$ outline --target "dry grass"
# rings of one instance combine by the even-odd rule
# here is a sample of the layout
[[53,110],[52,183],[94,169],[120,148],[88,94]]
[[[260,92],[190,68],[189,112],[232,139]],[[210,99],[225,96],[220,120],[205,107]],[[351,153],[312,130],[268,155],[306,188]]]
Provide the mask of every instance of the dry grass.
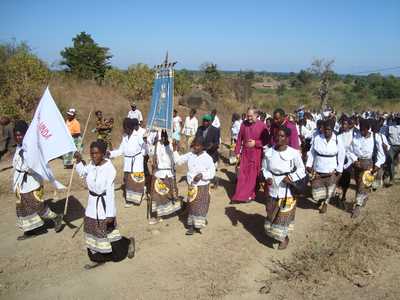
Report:
[[362,216],[356,221],[349,218],[339,217],[331,218],[321,230],[309,236],[309,242],[302,248],[296,251],[290,260],[275,261],[277,269],[273,270],[277,275],[279,279],[285,279],[294,287],[301,287],[302,292],[310,294],[328,281],[338,277],[346,279],[356,286],[363,286],[370,276],[378,272],[379,263],[387,254],[400,253],[400,234],[398,230],[400,223],[400,202],[395,200],[381,197],[378,205],[364,210]]

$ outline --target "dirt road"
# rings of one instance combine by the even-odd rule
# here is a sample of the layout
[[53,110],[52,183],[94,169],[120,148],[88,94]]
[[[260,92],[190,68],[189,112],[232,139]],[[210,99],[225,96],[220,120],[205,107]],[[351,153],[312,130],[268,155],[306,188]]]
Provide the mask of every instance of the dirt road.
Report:
[[[213,298],[236,299],[289,299],[294,296],[301,297],[294,291],[286,291],[275,288],[266,294],[260,294],[259,290],[272,275],[275,260],[289,258],[296,249],[303,246],[311,233],[316,231],[334,215],[349,219],[349,215],[334,207],[329,207],[327,216],[321,215],[306,202],[300,203],[297,212],[295,230],[291,237],[289,248],[285,251],[279,251],[270,247],[263,228],[265,209],[263,204],[255,202],[249,204],[229,205],[229,199],[234,187],[230,179],[234,176],[232,167],[223,165],[218,175],[221,179],[221,187],[212,193],[212,198],[209,214],[209,224],[202,235],[186,236],[184,226],[177,216],[156,225],[151,226],[147,224],[145,202],[139,207],[123,208],[121,191],[117,191],[118,222],[121,233],[126,236],[134,236],[137,242],[137,256],[131,260],[127,259],[119,263],[110,263],[90,271],[84,271],[83,266],[88,260],[84,246],[82,229],[73,239],[74,228],[66,227],[59,235],[50,230],[48,234],[27,241],[17,242],[16,238],[19,233],[15,225],[15,197],[9,190],[12,169],[0,171],[1,194],[0,219],[0,299],[104,299],[112,297],[116,299],[208,299]],[[77,226],[81,224],[87,193],[81,180],[76,176],[73,186],[73,195],[76,200],[72,201],[70,213],[71,224]],[[344,282],[342,294],[353,298],[374,299],[367,295],[378,295],[374,285],[367,287],[376,294],[369,294],[365,291]],[[400,192],[398,186],[373,195],[369,205],[373,210],[376,205],[377,197],[393,197]],[[53,165],[57,178],[66,183],[70,171],[62,170],[62,161],[55,161]],[[50,200],[54,209],[61,211],[66,194],[58,194],[59,200]],[[393,277],[390,282],[394,282],[399,274],[399,268],[393,268],[384,275]],[[181,195],[185,194],[185,182],[179,184]],[[53,198],[51,188],[47,187],[46,198]],[[121,171],[121,160],[115,160],[116,169]],[[399,264],[399,260],[391,257],[390,262]],[[122,182],[121,174],[119,174],[118,183]],[[178,174],[183,175],[182,168]]]

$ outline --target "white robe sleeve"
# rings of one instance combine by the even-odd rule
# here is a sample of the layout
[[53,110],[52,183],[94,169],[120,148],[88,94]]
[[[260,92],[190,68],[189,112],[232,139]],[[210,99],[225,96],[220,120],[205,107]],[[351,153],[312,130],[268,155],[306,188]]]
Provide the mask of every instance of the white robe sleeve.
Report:
[[105,199],[106,203],[106,218],[109,217],[115,217],[116,215],[115,195],[114,188],[114,181],[116,176],[116,172],[115,168],[111,165],[108,172],[107,176],[106,187],[106,195]]
[[125,146],[125,139],[123,138],[120,145],[118,149],[111,151],[110,152],[110,158],[113,158],[123,155],[123,151]]
[[314,149],[314,143],[313,143],[311,148],[309,152],[308,153],[307,158],[306,167],[313,168],[314,160],[315,154],[316,156]]
[[289,177],[292,181],[296,181],[301,179],[305,177],[306,175],[305,171],[305,167],[301,157],[300,152],[296,151],[295,156],[293,159],[296,170],[295,172],[289,175]]
[[357,146],[355,145],[356,141],[354,140],[353,140],[347,153],[348,162],[347,163],[344,167],[344,168],[348,168],[351,165],[358,160],[358,156],[355,154],[355,150],[353,149]]
[[87,176],[88,172],[88,167],[81,162],[80,161],[77,165],[76,163],[76,171],[80,177],[85,178]]
[[343,171],[345,158],[346,156],[346,151],[343,144],[342,139],[340,139],[337,137],[336,137],[338,142],[337,147],[338,147],[338,151],[337,158],[338,162],[336,170],[338,173],[342,173]]
[[187,162],[189,158],[192,154],[193,153],[189,152],[183,155],[181,155],[176,151],[173,152],[173,157],[176,164],[178,165],[182,165],[186,163],[188,163]]
[[375,166],[377,166],[379,168],[384,164],[386,159],[385,154],[383,148],[382,142],[378,139],[376,140],[377,146],[377,156]]

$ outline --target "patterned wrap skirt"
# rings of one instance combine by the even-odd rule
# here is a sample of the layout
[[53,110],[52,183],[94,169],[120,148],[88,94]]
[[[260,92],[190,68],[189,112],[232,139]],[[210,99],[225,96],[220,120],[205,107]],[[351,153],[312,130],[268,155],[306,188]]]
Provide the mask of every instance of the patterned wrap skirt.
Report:
[[31,231],[44,225],[43,219],[54,219],[57,215],[52,211],[50,209],[43,199],[44,192],[42,186],[40,188],[34,191],[27,193],[16,193],[17,199],[16,205],[17,225],[18,228],[25,232]]
[[[73,152],[69,152],[63,156],[63,162],[64,166],[69,166],[73,165],[73,157],[74,153]],[[73,138],[73,140],[78,152],[81,152],[83,148],[82,139],[82,137],[81,136]]]
[[312,197],[311,201],[317,204],[319,204],[322,202],[329,203],[329,200],[335,195],[336,185],[337,176],[333,174],[332,175],[322,174],[318,174],[313,180],[311,184],[312,190]]
[[293,197],[282,198],[278,198],[270,197],[267,202],[266,211],[267,209],[267,215],[264,226],[265,231],[266,235],[278,241],[283,242],[285,239],[294,228],[295,215],[296,209],[296,199]]
[[188,218],[187,222],[188,226],[193,226],[199,229],[206,227],[207,223],[207,219],[206,219],[209,207],[210,201],[210,191],[209,184],[201,186],[197,186],[189,185],[188,188],[187,204],[188,206]]
[[360,164],[360,168],[354,167],[354,176],[356,183],[356,205],[360,206],[364,206],[368,198],[369,187],[365,186],[365,185],[362,180],[363,175],[365,171],[370,169],[374,166],[373,165],[372,159],[361,159],[359,160]]
[[178,192],[176,184],[174,178],[165,178],[161,179],[154,176],[152,182],[151,190],[152,208],[152,212],[157,214],[158,217],[165,216],[169,215],[176,212],[181,208],[181,202],[177,198]]
[[132,172],[134,173],[125,172],[124,175],[124,194],[126,202],[130,202],[139,205],[141,204],[145,190],[145,176],[144,172]]
[[100,253],[104,254],[112,252],[112,247],[111,243],[118,241],[122,238],[118,229],[116,225],[116,220],[114,217],[114,224],[108,225],[105,219],[98,220],[85,216],[84,221],[84,230],[86,247],[93,253]]

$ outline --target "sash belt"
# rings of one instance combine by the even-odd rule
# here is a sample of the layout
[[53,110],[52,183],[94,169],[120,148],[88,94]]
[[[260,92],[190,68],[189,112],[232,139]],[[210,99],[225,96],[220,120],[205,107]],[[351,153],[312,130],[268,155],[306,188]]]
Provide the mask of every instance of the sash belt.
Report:
[[101,193],[103,194],[98,194],[94,192],[89,190],[89,194],[94,197],[97,197],[96,202],[96,218],[99,225],[98,208],[99,201],[100,199],[105,213],[106,211],[106,205],[105,201],[104,196],[106,196],[106,192]]

